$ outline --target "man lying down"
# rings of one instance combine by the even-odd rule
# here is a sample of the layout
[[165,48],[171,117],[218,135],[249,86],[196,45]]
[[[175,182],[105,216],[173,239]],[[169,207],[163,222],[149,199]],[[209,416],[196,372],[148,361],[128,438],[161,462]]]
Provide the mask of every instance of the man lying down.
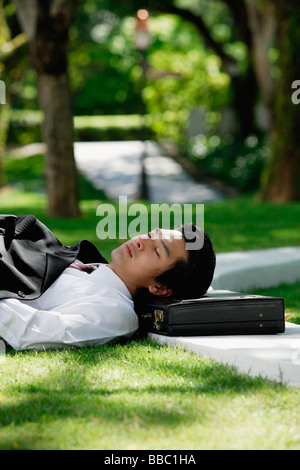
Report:
[[[144,293],[159,296],[172,296],[176,298],[197,298],[203,295],[211,284],[215,267],[215,256],[212,244],[207,234],[201,229],[191,224],[178,227],[174,230],[156,229],[144,235],[135,237],[112,251],[109,264],[95,246],[86,239],[71,247],[64,246],[47,227],[32,215],[21,217],[10,215],[0,215],[0,337],[15,350],[60,348],[73,346],[80,347],[104,344],[123,338],[131,338],[138,329],[138,318],[134,308],[134,299]],[[197,242],[202,241],[193,245],[191,236]]]

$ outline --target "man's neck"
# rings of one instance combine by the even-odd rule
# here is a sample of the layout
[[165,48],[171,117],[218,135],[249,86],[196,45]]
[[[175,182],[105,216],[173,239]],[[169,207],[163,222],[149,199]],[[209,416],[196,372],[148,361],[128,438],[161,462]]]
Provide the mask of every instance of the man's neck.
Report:
[[111,269],[124,283],[132,296],[132,297],[136,294],[137,290],[138,289],[134,286],[130,286],[127,280],[113,267],[111,263],[110,263],[106,265],[108,266],[107,267]]

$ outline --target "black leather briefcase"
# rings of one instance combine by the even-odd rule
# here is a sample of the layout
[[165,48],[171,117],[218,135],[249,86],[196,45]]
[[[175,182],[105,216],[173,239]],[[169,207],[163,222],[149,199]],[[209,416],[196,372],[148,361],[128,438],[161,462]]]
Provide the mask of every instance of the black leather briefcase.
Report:
[[152,332],[172,336],[226,335],[269,334],[281,333],[285,332],[284,307],[284,299],[275,297],[245,294],[229,291],[209,291],[203,298],[187,300],[179,300],[167,298],[161,299],[157,298],[147,303],[138,305],[136,310],[139,317],[141,334]]

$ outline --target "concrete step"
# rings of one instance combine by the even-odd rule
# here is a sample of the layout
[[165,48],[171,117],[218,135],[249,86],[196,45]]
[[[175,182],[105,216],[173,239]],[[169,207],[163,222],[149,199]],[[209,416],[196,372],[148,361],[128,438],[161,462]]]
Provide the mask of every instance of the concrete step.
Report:
[[213,289],[219,290],[226,289],[234,291],[243,292],[260,288],[266,288],[280,285],[285,283],[290,284],[300,281],[300,246],[294,247],[287,247],[262,250],[256,250],[217,254],[216,270],[212,284]]
[[[240,335],[181,337],[169,337],[157,334],[150,334],[151,338],[158,343],[173,346],[179,346],[200,356],[205,356],[231,366],[235,366],[239,372],[249,374],[253,376],[260,376],[277,382],[300,387],[300,326],[286,322],[286,330],[284,334],[266,335]],[[246,293],[257,288],[275,287],[283,283],[294,283],[300,281],[300,247],[286,247],[264,250],[254,250],[246,252],[238,252],[217,254],[217,260],[216,271],[212,285],[213,289],[219,290],[223,289]]]
[[300,387],[300,326],[286,322],[286,330],[284,334],[268,335],[240,335],[220,336],[172,337],[156,334],[148,334],[154,341],[160,344],[174,347],[179,346],[186,350],[236,368],[239,373],[245,373],[255,377],[261,377],[291,386]]

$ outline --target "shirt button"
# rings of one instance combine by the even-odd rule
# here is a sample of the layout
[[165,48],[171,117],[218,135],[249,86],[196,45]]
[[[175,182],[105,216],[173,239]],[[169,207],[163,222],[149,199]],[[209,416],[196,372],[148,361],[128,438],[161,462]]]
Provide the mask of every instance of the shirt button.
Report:
[[24,292],[20,291],[18,291],[18,296],[22,298],[25,298],[25,296]]

